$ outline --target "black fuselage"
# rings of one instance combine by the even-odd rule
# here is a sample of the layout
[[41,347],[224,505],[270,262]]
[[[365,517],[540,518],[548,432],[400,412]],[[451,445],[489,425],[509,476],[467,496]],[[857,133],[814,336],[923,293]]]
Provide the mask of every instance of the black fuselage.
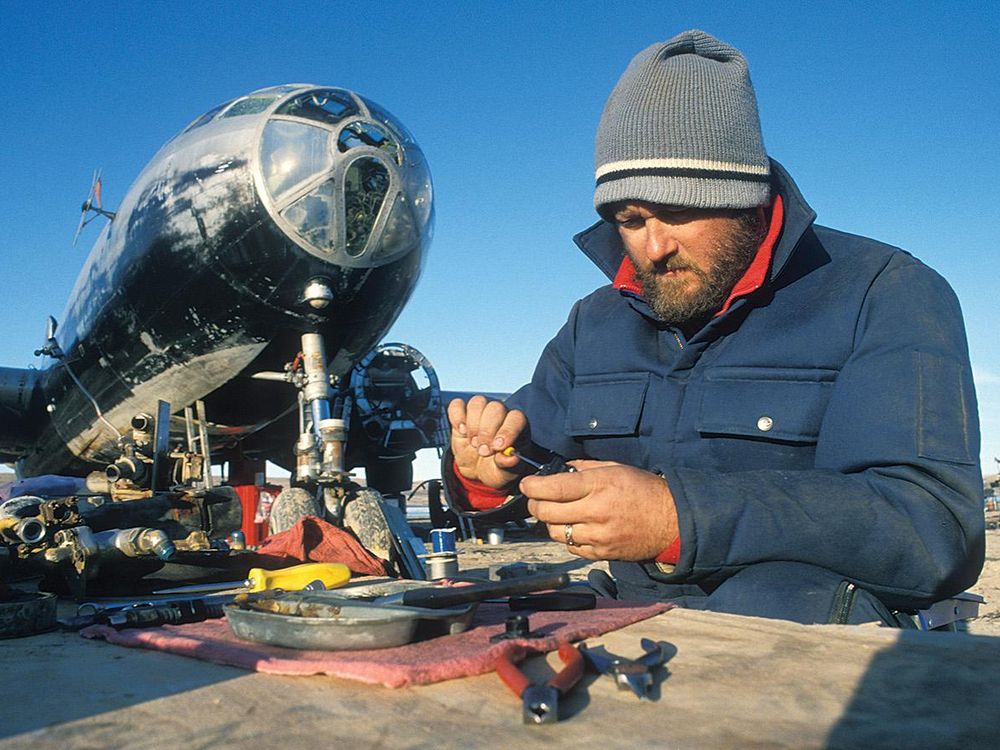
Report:
[[[272,459],[290,458],[296,423],[296,392],[289,384],[250,378],[256,372],[279,371],[296,356],[303,332],[323,333],[332,373],[341,375],[374,346],[398,315],[418,280],[431,221],[429,179],[417,146],[367,101],[336,89],[355,109],[318,118],[290,105],[317,87],[295,86],[265,90],[246,96],[267,100],[264,109],[226,116],[226,108],[198,120],[161,149],[137,179],[96,242],[76,282],[56,336],[63,358],[51,361],[38,379],[35,408],[44,403],[44,414],[35,413],[29,438],[16,450],[24,474],[80,473],[110,461],[117,455],[115,429],[123,433],[135,413],[154,413],[157,400],[169,401],[175,414],[198,399],[205,400],[217,445],[246,454],[269,453]],[[356,243],[349,254],[334,241],[314,243],[316,222],[300,209],[338,194],[350,209],[352,163],[379,174],[387,150],[377,133],[388,133],[399,145],[390,155],[400,166],[383,205],[371,212],[368,229],[388,226],[385,212],[406,212],[403,240],[396,233],[391,253]],[[313,165],[292,188],[282,185],[266,165],[277,158],[275,140],[290,132],[296,138],[309,137]],[[302,297],[307,284],[318,277],[333,293],[328,306],[315,310]],[[376,138],[338,149],[353,122],[376,128]],[[351,220],[319,212],[323,236],[352,231]],[[410,197],[416,168],[427,183],[427,204],[421,212]],[[0,457],[14,458],[7,439]],[[344,207],[331,197],[329,207]]]

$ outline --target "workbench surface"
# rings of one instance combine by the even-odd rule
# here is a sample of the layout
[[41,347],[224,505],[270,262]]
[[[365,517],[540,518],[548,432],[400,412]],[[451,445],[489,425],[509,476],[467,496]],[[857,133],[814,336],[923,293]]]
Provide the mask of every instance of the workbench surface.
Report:
[[[666,675],[660,670],[655,702],[641,702],[629,692],[618,692],[610,678],[587,674],[562,704],[564,718],[555,725],[524,726],[519,703],[494,673],[426,686],[395,690],[327,677],[275,677],[147,650],[129,649],[60,632],[0,642],[0,663],[4,679],[0,748],[281,748],[405,748],[546,746],[558,748],[673,747],[687,748],[768,747],[876,747],[975,748],[1000,746],[1000,638],[960,634],[905,632],[862,626],[805,626],[777,621],[676,609],[591,641],[621,655],[639,656],[641,636],[669,642],[677,648]],[[551,674],[560,662],[551,654],[524,662],[525,671],[536,677]]]

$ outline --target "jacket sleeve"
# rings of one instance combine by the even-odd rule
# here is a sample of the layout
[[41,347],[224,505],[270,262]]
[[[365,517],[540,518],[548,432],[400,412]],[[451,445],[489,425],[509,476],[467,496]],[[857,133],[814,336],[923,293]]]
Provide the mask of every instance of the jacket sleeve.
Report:
[[584,457],[579,444],[569,436],[566,430],[566,409],[573,380],[573,352],[581,301],[577,301],[572,309],[567,321],[556,335],[545,347],[536,366],[531,382],[514,393],[505,403],[510,407],[522,410],[529,420],[529,432],[532,443],[546,451],[571,459]]
[[[571,367],[573,340],[579,306],[578,302],[572,309],[568,321],[546,346],[538,362],[531,382],[506,399],[505,403],[509,408],[522,410],[529,419],[529,435],[535,445],[526,452],[533,453],[538,460],[546,460],[549,453],[556,453],[567,458],[581,457],[580,449],[561,429],[565,422],[565,408],[572,381]],[[509,496],[461,478],[455,468],[451,450],[446,450],[442,458],[441,473],[444,488],[449,507],[464,516],[488,517],[498,521],[528,517],[525,498],[515,491]]]
[[945,281],[927,267],[908,259],[893,262],[873,281],[858,319],[853,352],[838,375],[820,428],[814,469],[805,471],[761,470],[721,473],[680,467],[664,472],[675,497],[684,542],[681,557],[672,575],[650,574],[665,581],[720,581],[743,567],[762,561],[796,561],[827,567],[880,596],[889,606],[912,609],[960,592],[975,583],[983,564],[985,542],[977,410],[963,323],[957,299]]

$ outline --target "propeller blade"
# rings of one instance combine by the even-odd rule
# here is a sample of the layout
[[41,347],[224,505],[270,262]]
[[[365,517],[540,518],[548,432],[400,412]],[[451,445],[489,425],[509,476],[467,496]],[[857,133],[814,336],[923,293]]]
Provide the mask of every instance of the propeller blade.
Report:
[[75,247],[83,228],[89,223],[88,214],[92,209],[95,198],[98,211],[102,208],[101,199],[101,179],[102,169],[95,169],[92,179],[88,195],[81,208],[81,216],[75,233],[73,239],[73,246]]
[[72,243],[75,248],[79,237],[86,222],[86,210],[81,212],[81,216],[76,230],[74,234]]

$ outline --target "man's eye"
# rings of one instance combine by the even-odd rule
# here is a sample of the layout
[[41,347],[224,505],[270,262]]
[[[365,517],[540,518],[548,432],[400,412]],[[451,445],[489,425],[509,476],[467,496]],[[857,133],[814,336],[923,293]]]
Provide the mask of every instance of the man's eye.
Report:
[[665,222],[674,224],[687,222],[693,219],[697,218],[697,210],[686,207],[666,207],[658,213],[657,218]]
[[642,217],[631,215],[627,216],[620,216],[616,217],[616,221],[619,226],[630,229],[642,227],[644,221]]

